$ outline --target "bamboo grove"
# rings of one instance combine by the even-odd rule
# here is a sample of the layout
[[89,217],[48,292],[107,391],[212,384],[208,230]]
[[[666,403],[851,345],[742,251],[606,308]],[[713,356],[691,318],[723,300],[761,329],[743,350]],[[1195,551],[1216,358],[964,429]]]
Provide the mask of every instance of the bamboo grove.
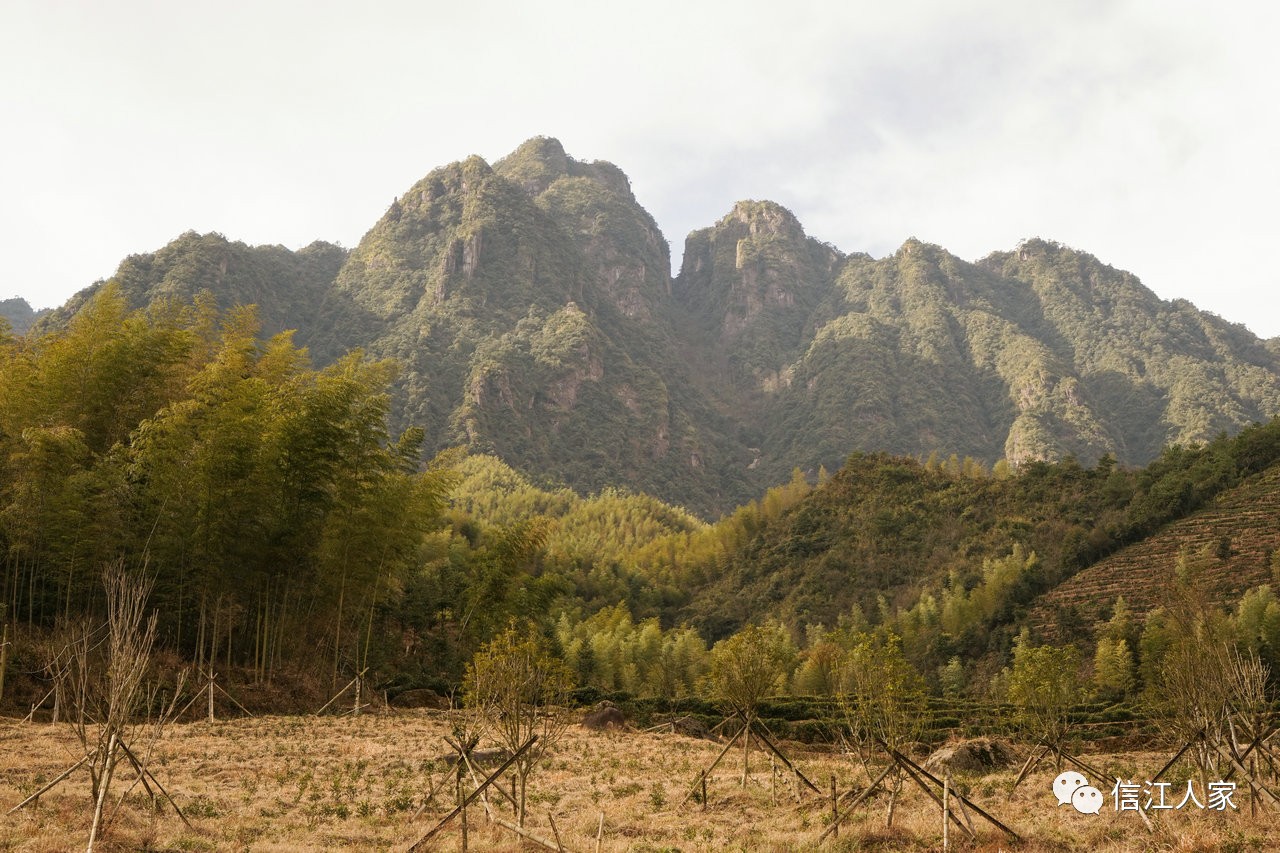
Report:
[[438,470],[419,471],[420,430],[393,437],[387,433],[388,385],[394,366],[354,353],[319,371],[285,333],[261,342],[252,308],[219,315],[208,300],[129,313],[122,295],[108,285],[62,331],[0,340],[0,537],[4,557],[2,583],[4,617],[18,631],[43,631],[101,608],[101,567],[120,562],[153,578],[161,641],[185,657],[200,662],[216,659],[266,677],[283,662],[340,665],[367,652],[373,625],[421,561],[427,531],[439,523],[450,475]]
[[[84,616],[101,617],[103,567],[122,565],[147,577],[159,617],[157,643],[187,662],[229,668],[262,683],[283,672],[336,683],[367,668],[388,691],[424,686],[453,691],[476,651],[515,621],[541,632],[583,687],[669,697],[702,695],[717,643],[764,622],[791,651],[774,688],[803,695],[837,692],[839,660],[869,635],[894,646],[938,695],[984,698],[1004,694],[1004,672],[1041,597],[1089,565],[1145,537],[1248,480],[1268,502],[1280,495],[1280,421],[1192,448],[1172,447],[1146,469],[1123,469],[1107,459],[1088,469],[1071,460],[1020,466],[854,453],[837,472],[800,473],[713,524],[647,495],[611,488],[585,498],[562,486],[537,485],[493,456],[448,454],[423,463],[423,432],[413,426],[396,435],[388,428],[395,365],[354,351],[318,370],[287,332],[263,340],[252,308],[220,313],[208,297],[130,312],[120,291],[107,284],[61,329],[19,337],[0,332],[0,618],[35,672],[42,664],[37,641]],[[1076,647],[1093,692],[1119,702],[1158,681],[1170,609],[1151,589],[1138,613],[1110,594],[1084,612],[1059,607],[1039,628]],[[1270,585],[1280,578],[1280,559],[1267,547],[1242,562],[1226,537],[1163,571],[1169,578],[1247,568],[1254,589],[1204,604],[1205,625],[1229,619],[1232,642],[1273,667],[1280,665],[1280,606]]]

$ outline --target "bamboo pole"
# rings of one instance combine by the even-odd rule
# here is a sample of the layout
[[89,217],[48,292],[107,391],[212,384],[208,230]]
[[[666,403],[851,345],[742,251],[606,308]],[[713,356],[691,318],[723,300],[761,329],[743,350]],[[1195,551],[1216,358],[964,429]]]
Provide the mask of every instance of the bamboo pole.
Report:
[[[977,837],[953,814],[944,806],[943,800],[928,787],[920,777],[909,767],[902,763],[903,757],[895,751],[892,755],[909,778],[938,806],[944,811],[944,822],[948,819],[955,822],[957,826],[970,835],[971,841]],[[931,777],[933,781],[937,782],[936,778]],[[948,786],[939,783],[943,788]]]
[[[736,734],[725,746],[717,757],[708,768],[703,771],[701,778],[704,784],[704,793],[705,791],[705,779],[708,774],[713,771],[723,758],[734,745],[739,737],[743,735],[745,728]],[[698,789],[698,783],[695,783],[678,805],[677,809],[685,803]]]
[[761,731],[759,726],[753,726],[750,731],[775,755],[808,787],[814,792],[821,795],[821,790],[798,770],[781,750]]
[[824,832],[818,837],[819,844],[829,835],[837,833],[840,823],[881,784],[895,765],[891,761],[869,786],[852,800],[843,813],[838,814]]
[[838,839],[839,834],[838,825],[835,824],[838,817],[838,789],[836,775],[832,773],[831,778],[831,796],[832,824],[836,826],[835,835]]
[[88,753],[77,762],[65,770],[43,787],[9,810],[6,814],[12,814],[39,798],[43,794],[54,787],[69,776],[88,761],[93,753]]
[[950,798],[950,772],[948,770],[944,777],[944,782],[942,802],[942,827],[943,853],[948,853],[950,849],[949,832],[949,827],[950,823],[949,818],[950,814],[949,810]]
[[[408,849],[408,853],[420,853],[426,849],[428,843],[446,824],[460,813],[463,807],[478,797],[513,764],[527,750],[538,740],[538,735],[533,735],[496,770],[492,773],[457,807],[438,822],[431,830]],[[495,822],[502,823],[495,817]]]
[[156,777],[150,771],[145,768],[124,741],[120,741],[120,746],[140,775],[150,778],[173,808],[176,813],[188,828],[194,829],[177,804]]
[[[1015,841],[1021,841],[1021,837],[1015,832],[988,813],[972,801],[956,791],[956,797],[993,825],[1005,832]],[[941,786],[941,782],[931,774],[895,750],[889,750],[891,755],[920,773],[934,783]]]
[[554,820],[554,817],[549,811],[548,816],[549,823],[552,830],[555,842],[557,853],[564,853],[564,849],[562,845],[559,833]]

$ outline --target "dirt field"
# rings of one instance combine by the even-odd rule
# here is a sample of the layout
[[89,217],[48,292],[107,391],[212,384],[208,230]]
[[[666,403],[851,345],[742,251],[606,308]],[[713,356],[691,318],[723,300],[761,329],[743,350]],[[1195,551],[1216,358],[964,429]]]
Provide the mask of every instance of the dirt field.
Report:
[[[188,830],[167,806],[158,814],[128,772],[120,776],[112,792],[130,791],[115,816],[100,850],[235,851],[405,850],[454,806],[451,772],[443,767],[449,722],[439,711],[353,718],[282,717],[176,725],[155,748],[150,768],[183,809],[194,828]],[[527,830],[579,853],[594,850],[601,814],[604,818],[601,851],[790,850],[941,850],[941,810],[916,788],[903,788],[891,830],[885,827],[887,796],[873,796],[843,824],[838,841],[816,842],[830,820],[830,784],[834,773],[841,791],[868,783],[862,764],[846,756],[785,746],[805,774],[825,790],[823,797],[806,791],[797,799],[791,777],[766,755],[753,750],[750,783],[741,788],[742,752],[736,748],[709,779],[708,805],[682,799],[723,745],[677,734],[589,731],[574,725],[531,781]],[[1172,810],[1160,812],[1150,833],[1134,812],[1116,812],[1108,785],[1102,813],[1089,816],[1058,804],[1051,791],[1053,769],[1038,770],[1009,797],[1016,766],[992,774],[955,774],[956,786],[1024,837],[1018,844],[974,815],[977,842],[950,831],[954,850],[1090,851],[1231,851],[1280,849],[1280,816],[1261,807],[1254,818],[1245,792],[1235,794],[1238,811]],[[88,775],[80,770],[32,805],[0,820],[0,850],[57,851],[84,849],[91,812]],[[76,743],[65,727],[0,720],[0,808],[5,812],[80,758]],[[487,819],[477,804],[468,811],[471,850],[537,849]],[[1166,756],[1152,753],[1091,756],[1090,761],[1135,780],[1154,772]],[[456,820],[432,843],[435,850],[459,850],[460,831]],[[493,798],[495,813],[506,821],[513,817],[505,800]],[[1186,785],[1186,771],[1174,775],[1179,798]],[[438,792],[418,814],[433,785]]]

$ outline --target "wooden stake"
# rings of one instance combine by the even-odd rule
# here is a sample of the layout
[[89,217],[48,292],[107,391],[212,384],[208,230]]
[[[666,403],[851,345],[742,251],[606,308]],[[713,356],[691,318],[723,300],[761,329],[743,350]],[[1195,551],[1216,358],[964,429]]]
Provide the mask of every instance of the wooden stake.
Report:
[[[737,739],[743,735],[745,729],[738,732],[725,746],[717,757],[708,768],[703,771],[702,779],[705,785],[705,777],[711,773],[737,741]],[[696,782],[686,794],[677,807],[677,809],[681,806],[699,789]]]
[[601,811],[599,817],[597,835],[596,834],[594,849],[594,853],[600,853],[604,823],[605,812]]
[[831,797],[832,819],[832,824],[835,828],[834,836],[839,837],[839,830],[837,821],[838,815],[838,795],[837,780],[835,774],[831,775]]
[[[457,807],[443,818],[425,835],[409,848],[409,853],[420,853],[425,850],[430,840],[451,820],[459,814],[464,806],[478,797],[495,781],[530,747],[538,740],[538,735],[533,735],[498,768],[492,773]],[[502,821],[494,818],[495,822],[504,825]]]
[[942,805],[942,826],[943,852],[946,853],[950,850],[949,837],[949,828],[950,782],[950,772],[948,770],[944,777],[944,781]]
[[211,724],[215,722],[214,697],[214,687],[216,675],[212,670],[210,672],[208,688],[208,722]]
[[548,812],[548,818],[552,831],[558,853],[563,853],[564,849],[561,843],[561,840],[552,814]]
[[852,800],[843,813],[838,814],[831,824],[819,837],[818,842],[823,841],[827,836],[837,832],[840,824],[861,803],[875,791],[895,766],[892,761],[876,778],[869,786]]

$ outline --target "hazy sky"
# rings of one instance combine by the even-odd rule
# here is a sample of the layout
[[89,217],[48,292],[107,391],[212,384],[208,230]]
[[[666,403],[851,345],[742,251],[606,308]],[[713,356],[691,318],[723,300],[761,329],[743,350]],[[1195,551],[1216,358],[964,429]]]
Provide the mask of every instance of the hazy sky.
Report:
[[1280,14],[1275,3],[1091,2],[857,2],[435,3],[221,2],[5,0],[0,26],[0,219],[5,274],[0,298],[21,294],[37,307],[52,305],[113,270],[126,254],[153,251],[188,228],[296,248],[321,238],[353,247],[397,195],[433,168],[476,152],[492,162],[532,135],[557,136],[572,156],[618,163],[679,254],[687,231],[713,223],[740,198],[770,198],[792,208],[810,234],[847,250],[887,255],[912,235],[972,260],[1032,236],[1058,240],[1135,273],[1164,299],[1184,298],[1267,337],[1280,334]]

